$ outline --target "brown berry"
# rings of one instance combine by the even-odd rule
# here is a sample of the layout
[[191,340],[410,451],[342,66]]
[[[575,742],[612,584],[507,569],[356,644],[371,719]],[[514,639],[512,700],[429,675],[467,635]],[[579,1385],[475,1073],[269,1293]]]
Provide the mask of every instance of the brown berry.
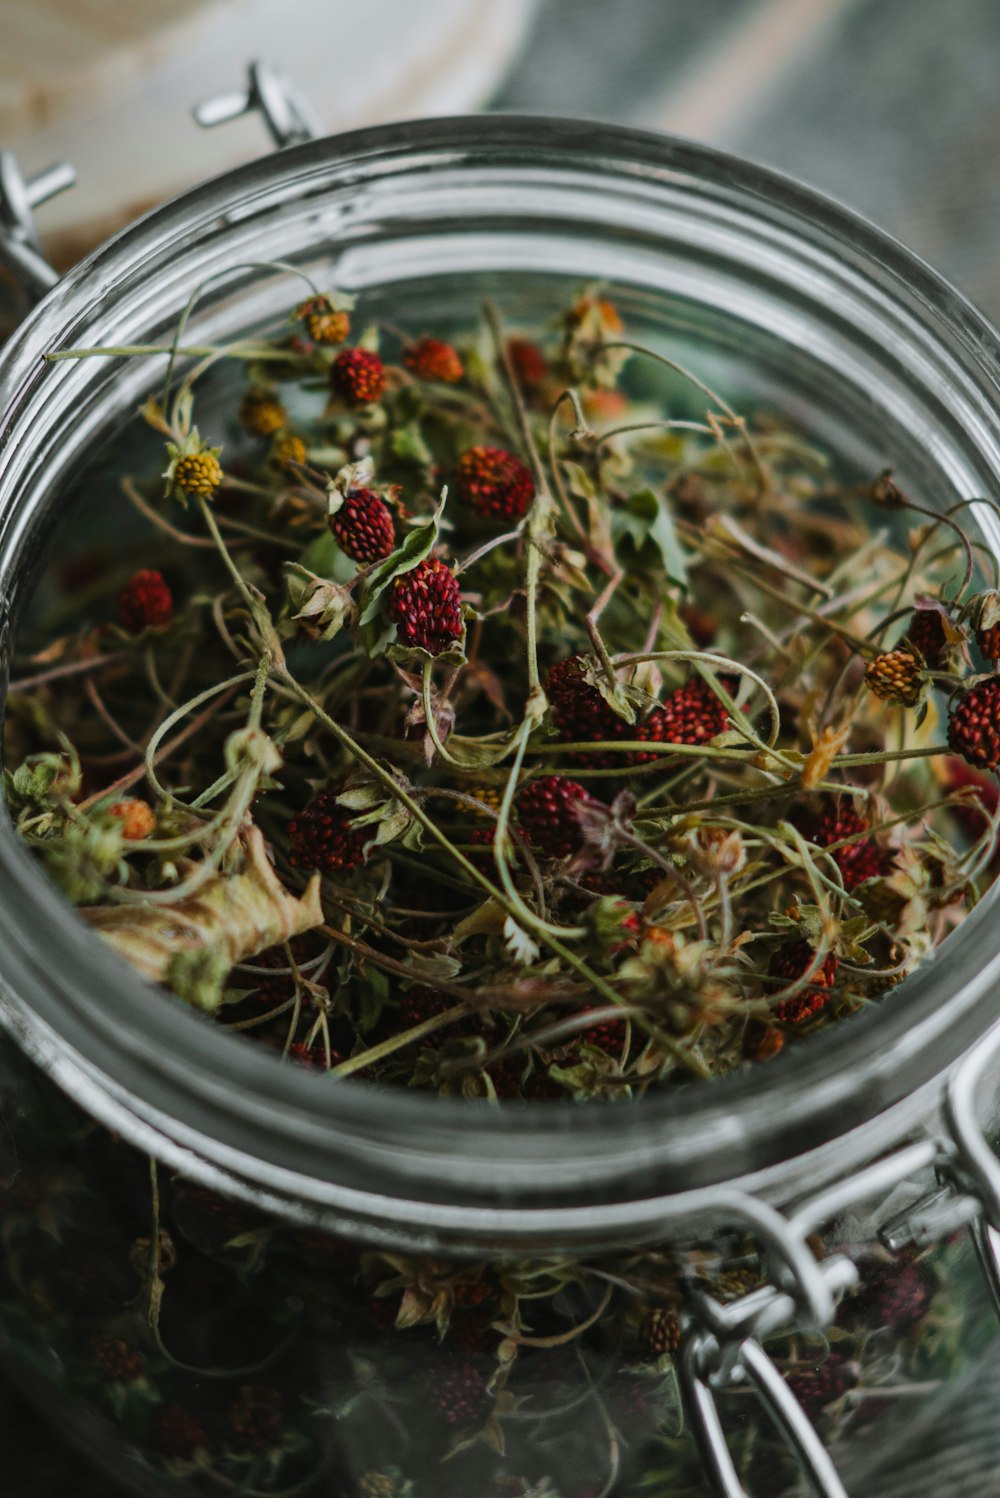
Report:
[[654,1306],[646,1312],[640,1324],[639,1333],[640,1341],[647,1352],[654,1357],[673,1356],[679,1349],[681,1337],[681,1328],[676,1312],[668,1307]]
[[173,600],[170,589],[160,572],[153,570],[140,570],[133,574],[121,592],[119,599],[119,615],[123,626],[130,634],[139,634],[147,628],[164,628],[172,621],[174,609]]
[[404,354],[404,363],[409,370],[420,378],[447,384],[458,383],[464,376],[464,367],[460,357],[453,346],[436,338],[424,337],[407,347]]
[[910,707],[915,705],[919,699],[921,686],[921,665],[916,655],[905,648],[899,647],[893,650],[876,655],[865,670],[865,684],[875,696],[888,703]]
[[333,392],[348,404],[354,406],[365,406],[379,401],[385,393],[387,378],[383,363],[378,353],[360,348],[343,350],[335,359],[330,370],[330,381]]

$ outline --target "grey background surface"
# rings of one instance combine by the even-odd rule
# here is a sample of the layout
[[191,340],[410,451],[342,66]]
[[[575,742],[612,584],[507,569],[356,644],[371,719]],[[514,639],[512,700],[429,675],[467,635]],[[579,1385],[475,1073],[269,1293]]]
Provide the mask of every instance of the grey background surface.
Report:
[[[603,118],[674,131],[742,153],[796,175],[862,211],[931,261],[989,313],[1000,319],[1000,0],[542,0],[535,30],[494,103],[500,109]],[[952,1498],[1000,1498],[1000,1368],[989,1365],[967,1381],[943,1426],[916,1433],[907,1450],[893,1454],[893,1474],[878,1489],[883,1496],[933,1494]],[[0,1496],[10,1498],[114,1498],[105,1479],[87,1474],[10,1389],[0,1392]]]

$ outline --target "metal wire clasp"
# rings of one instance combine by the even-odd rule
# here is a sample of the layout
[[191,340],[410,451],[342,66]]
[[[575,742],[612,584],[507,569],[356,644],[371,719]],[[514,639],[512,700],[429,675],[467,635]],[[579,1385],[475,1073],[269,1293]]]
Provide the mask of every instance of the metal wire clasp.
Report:
[[66,163],[59,163],[28,180],[24,179],[13,153],[0,149],[0,263],[11,273],[32,302],[40,300],[60,278],[44,257],[34,220],[34,209],[60,192],[74,185],[76,178],[74,169]]
[[319,116],[284,74],[267,63],[255,62],[249,66],[247,88],[212,97],[194,107],[192,116],[201,127],[210,128],[253,112],[260,113],[277,148],[300,144],[320,137],[327,133]]

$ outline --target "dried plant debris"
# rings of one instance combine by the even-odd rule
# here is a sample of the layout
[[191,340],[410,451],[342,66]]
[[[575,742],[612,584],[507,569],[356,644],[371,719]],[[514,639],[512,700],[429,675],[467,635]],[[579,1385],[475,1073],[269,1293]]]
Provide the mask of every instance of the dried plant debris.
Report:
[[[977,540],[970,500],[941,514],[886,473],[850,476],[773,415],[746,417],[668,355],[632,340],[607,290],[584,288],[542,333],[505,325],[492,305],[460,337],[372,323],[355,336],[350,299],[314,289],[274,337],[222,348],[189,367],[180,343],[162,395],[141,413],[154,434],[147,470],[106,477],[108,503],[138,512],[134,540],[113,549],[81,528],[24,630],[6,723],[7,795],[19,834],[73,903],[139,970],[229,1027],[313,1068],[462,1097],[616,1099],[762,1062],[882,997],[924,961],[985,893],[995,872],[1000,719],[1000,601],[994,560]],[[203,398],[222,368],[241,374],[228,406]]]

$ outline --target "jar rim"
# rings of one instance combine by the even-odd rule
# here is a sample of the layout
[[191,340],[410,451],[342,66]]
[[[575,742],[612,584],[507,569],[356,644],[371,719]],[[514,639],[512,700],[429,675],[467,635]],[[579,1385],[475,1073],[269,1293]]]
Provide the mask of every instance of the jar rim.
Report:
[[[493,1105],[438,1098],[360,1082],[336,1085],[228,1037],[180,1005],[154,995],[55,894],[5,819],[0,836],[0,1019],[66,1085],[114,1100],[120,1119],[141,1118],[187,1150],[279,1195],[305,1197],[353,1222],[403,1221],[413,1232],[550,1236],[557,1221],[595,1228],[601,1213],[633,1222],[655,1200],[687,1201],[733,1180],[777,1182],[788,1166],[872,1126],[938,1079],[1000,1015],[1000,939],[983,904],[965,918],[949,963],[952,992],[942,1001],[939,964],[928,961],[889,999],[770,1063],[713,1081],[662,1089],[624,1107],[545,1102]],[[425,120],[374,127],[287,149],[216,178],[154,210],[87,257],[42,302],[0,355],[0,584],[19,558],[19,526],[4,483],[5,454],[20,432],[22,395],[38,379],[39,356],[60,345],[94,299],[138,267],[154,267],[158,256],[196,223],[233,223],[253,196],[335,163],[350,168],[359,183],[419,158],[464,163],[541,159],[584,167],[600,158],[622,191],[654,192],[682,178],[800,234],[804,245],[849,250],[853,268],[866,267],[881,296],[898,297],[985,396],[995,393],[1000,350],[995,333],[974,308],[920,259],[856,214],[788,177],[708,147],[617,126],[542,117],[493,115]],[[11,610],[2,589],[3,689],[10,661]],[[40,965],[36,926],[39,908],[45,912],[46,948]]]

